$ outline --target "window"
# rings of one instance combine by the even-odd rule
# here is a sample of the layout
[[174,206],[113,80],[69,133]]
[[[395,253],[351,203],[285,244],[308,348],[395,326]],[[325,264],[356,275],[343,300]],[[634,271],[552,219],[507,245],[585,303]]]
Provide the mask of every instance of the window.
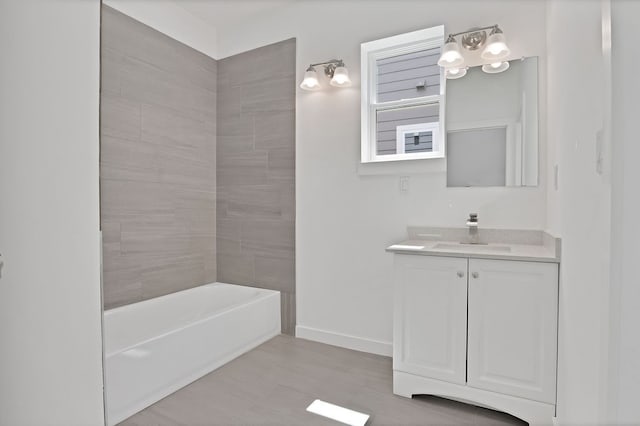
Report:
[[444,38],[444,26],[432,28],[361,44],[362,94],[362,155],[361,159],[362,163],[413,159],[444,158],[444,106],[445,80],[443,71],[437,64]]

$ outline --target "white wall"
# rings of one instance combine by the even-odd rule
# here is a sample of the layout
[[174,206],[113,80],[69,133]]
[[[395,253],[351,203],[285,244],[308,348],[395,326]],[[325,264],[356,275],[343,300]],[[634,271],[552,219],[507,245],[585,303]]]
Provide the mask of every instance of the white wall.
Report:
[[103,424],[98,179],[99,23],[100,1],[3,0],[0,4],[0,191],[0,252],[4,255],[5,265],[0,283],[0,425],[96,425]]
[[610,423],[640,424],[640,345],[640,288],[637,269],[638,255],[640,251],[640,228],[637,223],[640,210],[640,193],[637,186],[640,181],[640,147],[637,136],[637,113],[640,109],[639,87],[637,72],[640,67],[640,59],[637,54],[637,20],[640,15],[640,3],[636,1],[612,1],[612,22],[613,40],[612,55],[613,77],[613,155],[612,254],[611,338],[610,342],[611,380],[608,390]]
[[[392,335],[392,256],[384,252],[385,246],[404,238],[406,225],[429,225],[462,226],[470,211],[479,213],[481,226],[507,228],[544,229],[546,221],[546,175],[542,174],[539,188],[446,188],[446,175],[442,169],[432,173],[411,175],[409,194],[399,193],[398,176],[408,174],[414,165],[404,164],[391,174],[374,175],[358,166],[360,155],[360,116],[359,43],[445,23],[447,31],[459,31],[475,26],[499,23],[509,39],[514,56],[545,56],[545,3],[536,1],[385,1],[336,0],[320,2],[301,1],[245,22],[243,26],[218,27],[218,54],[224,57],[292,37],[297,37],[297,68],[299,81],[308,64],[337,57],[345,59],[355,86],[349,89],[327,89],[312,93],[297,90],[297,192],[297,259],[298,323],[303,333],[313,329],[352,336],[357,339],[343,339],[342,344],[389,354]],[[543,168],[546,161],[546,145],[542,134],[541,141]],[[541,98],[541,125],[544,129],[544,98]],[[543,73],[546,65],[543,59],[540,64]]]
[[559,165],[559,192],[549,191],[554,207],[554,221],[563,239],[561,272],[559,326],[558,417],[561,424],[584,425],[600,423],[603,417],[602,400],[606,391],[606,378],[604,366],[606,358],[609,278],[610,201],[610,188],[606,178],[596,173],[596,135],[603,127],[606,86],[602,51],[601,4],[599,0],[579,1],[553,0],[548,3],[547,29],[548,77],[548,140],[550,146],[555,146],[556,161]]
[[137,0],[103,0],[105,4],[169,36],[217,60],[217,33],[215,27],[179,6],[177,2],[165,0],[161,1]]

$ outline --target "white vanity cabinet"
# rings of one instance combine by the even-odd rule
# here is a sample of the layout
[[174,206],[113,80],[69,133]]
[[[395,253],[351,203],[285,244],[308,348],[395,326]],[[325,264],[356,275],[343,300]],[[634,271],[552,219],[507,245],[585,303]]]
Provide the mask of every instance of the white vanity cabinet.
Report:
[[431,394],[472,403],[506,412],[533,424],[551,424],[555,413],[557,348],[558,264],[554,263],[400,254],[395,255],[395,269],[394,339],[393,346],[394,393],[409,397],[418,394]]
[[466,383],[467,302],[467,260],[458,258],[419,256],[398,256],[397,261],[397,283],[395,291],[395,311],[393,357],[393,369],[460,384]]
[[470,259],[469,264],[470,277],[468,287],[468,367],[467,384],[474,387],[548,403],[555,404],[557,345],[558,271],[557,264]]

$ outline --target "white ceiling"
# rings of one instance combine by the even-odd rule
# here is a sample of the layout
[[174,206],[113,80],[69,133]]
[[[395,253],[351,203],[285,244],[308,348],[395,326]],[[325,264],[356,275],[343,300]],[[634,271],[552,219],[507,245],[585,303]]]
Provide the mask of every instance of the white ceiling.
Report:
[[208,23],[216,27],[222,27],[240,23],[244,19],[255,14],[264,13],[291,3],[297,0],[176,0],[175,3],[191,13],[199,17]]

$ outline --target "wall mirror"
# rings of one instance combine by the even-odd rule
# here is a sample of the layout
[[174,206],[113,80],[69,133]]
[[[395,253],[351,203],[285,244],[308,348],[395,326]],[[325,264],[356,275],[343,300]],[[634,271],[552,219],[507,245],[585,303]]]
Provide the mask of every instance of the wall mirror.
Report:
[[447,80],[446,97],[446,140],[447,162],[447,187],[538,186],[538,57],[530,57],[511,61],[507,70],[499,73],[488,73],[483,71],[481,66],[470,68],[463,78]]

